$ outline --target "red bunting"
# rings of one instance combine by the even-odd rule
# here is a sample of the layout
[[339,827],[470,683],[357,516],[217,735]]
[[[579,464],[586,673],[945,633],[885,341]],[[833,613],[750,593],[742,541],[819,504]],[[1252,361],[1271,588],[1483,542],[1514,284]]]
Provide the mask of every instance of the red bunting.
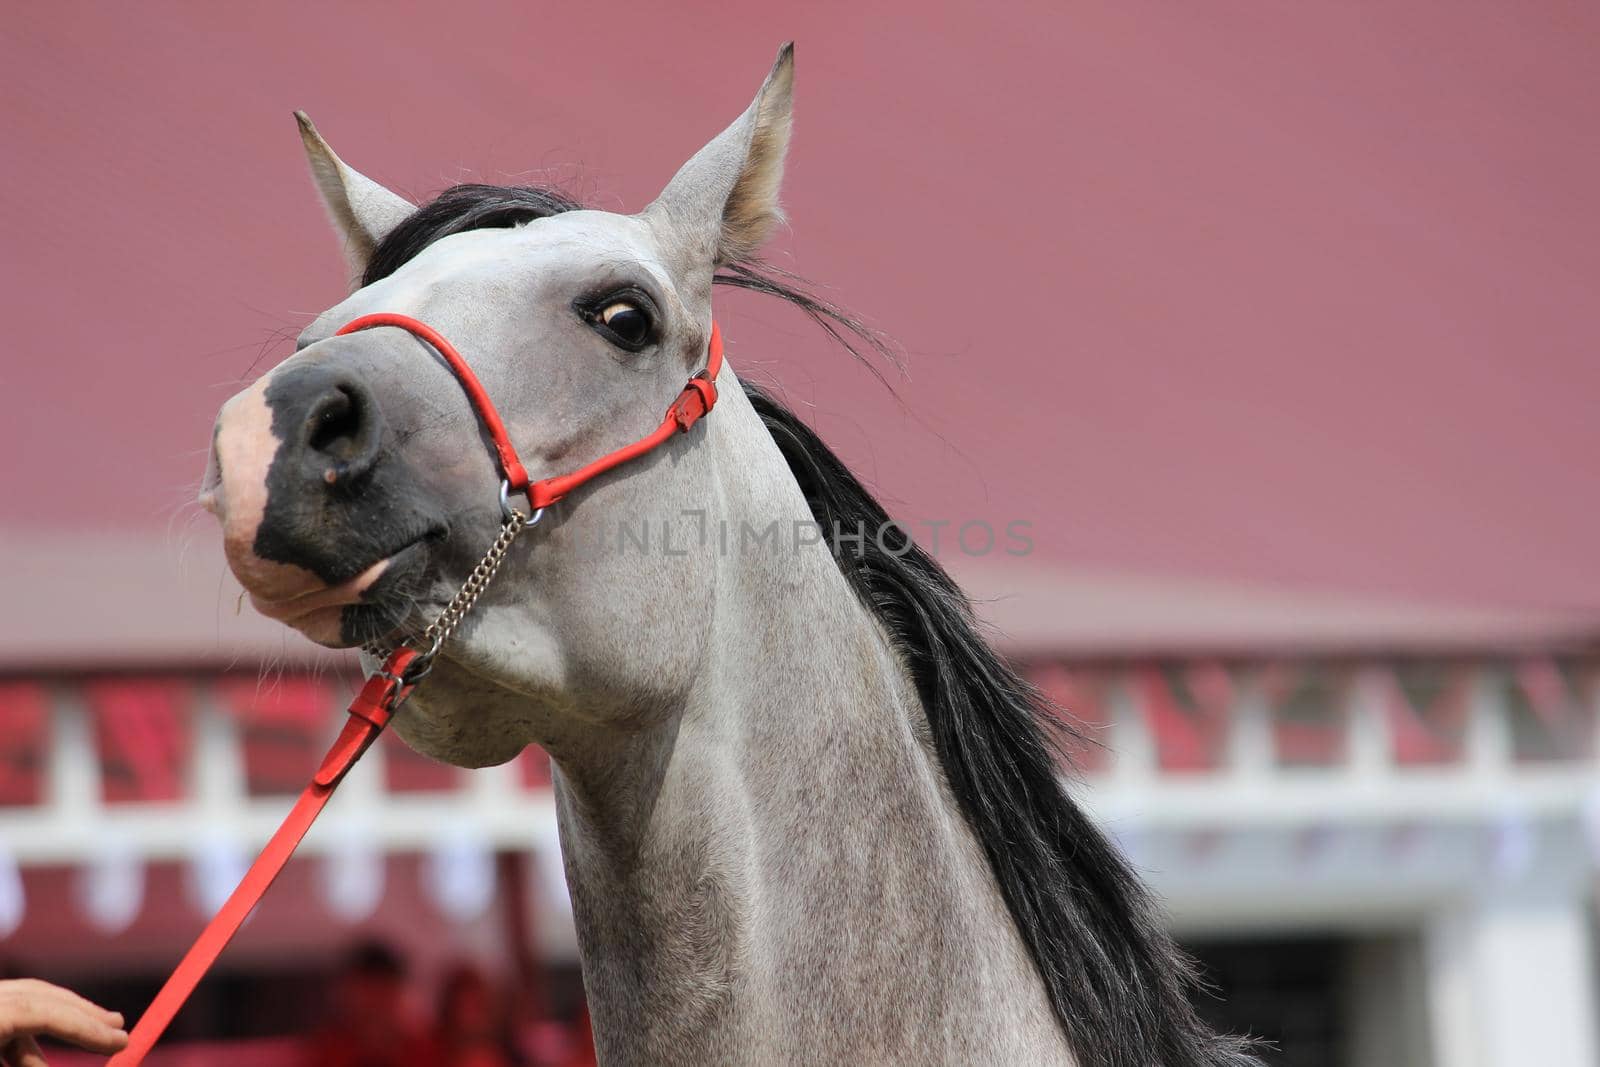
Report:
[[1396,762],[1401,765],[1434,765],[1458,762],[1464,757],[1471,684],[1471,673],[1460,665],[1406,664],[1384,673],[1385,702]]
[[1557,661],[1548,657],[1524,659],[1515,665],[1513,683],[1507,695],[1509,710],[1512,717],[1514,754],[1519,761],[1563,761],[1589,758],[1593,754],[1595,741],[1593,700],[1585,701],[1578,695],[1581,687]]
[[1340,765],[1348,758],[1348,673],[1318,665],[1274,663],[1262,669],[1259,678],[1260,688],[1270,708],[1276,765],[1286,767],[1330,767]]
[[0,683],[0,806],[29,806],[41,804],[44,799],[44,777],[49,745],[49,697],[44,685],[34,682]]
[[1214,770],[1223,767],[1234,688],[1228,669],[1217,663],[1197,663],[1182,667],[1147,667],[1139,669],[1137,679],[1145,713],[1155,740],[1158,766],[1162,771],[1179,773]]
[[220,703],[230,711],[238,722],[248,794],[271,795],[298,793],[318,759],[330,734],[330,727],[341,704],[331,684],[322,679],[299,676],[286,676],[272,679],[239,676],[222,679],[215,688]]
[[191,736],[192,695],[188,681],[165,678],[102,679],[85,685],[84,694],[93,719],[96,743],[100,758],[103,795],[107,803],[174,801],[183,796]]

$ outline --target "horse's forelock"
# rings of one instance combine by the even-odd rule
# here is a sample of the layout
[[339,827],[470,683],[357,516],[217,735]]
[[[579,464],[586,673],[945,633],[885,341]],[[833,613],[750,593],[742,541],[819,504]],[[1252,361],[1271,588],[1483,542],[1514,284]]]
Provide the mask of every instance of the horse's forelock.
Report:
[[535,186],[516,187],[469,183],[453,186],[422,207],[388,233],[374,251],[361,278],[362,286],[369,285],[392,274],[435,242],[450,235],[473,230],[508,227],[582,208],[578,201],[555,189]]

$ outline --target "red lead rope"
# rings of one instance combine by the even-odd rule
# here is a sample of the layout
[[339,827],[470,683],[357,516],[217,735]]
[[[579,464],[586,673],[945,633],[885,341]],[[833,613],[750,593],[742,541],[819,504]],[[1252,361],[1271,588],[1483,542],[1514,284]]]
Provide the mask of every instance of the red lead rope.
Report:
[[[367,681],[347,710],[350,716],[307,787],[226,902],[206,926],[132,1030],[127,1047],[111,1059],[109,1067],[139,1066],[208,970],[277,877],[345,775],[372,744],[416,685],[406,672],[422,665],[423,653],[402,644]],[[691,377],[655,431],[568,474],[531,483],[491,399],[463,357],[444,337],[419,320],[396,314],[372,314],[355,319],[337,331],[337,336],[386,325],[406,330],[433,346],[451,367],[492,442],[503,477],[510,488],[525,493],[536,511],[556,502],[584,483],[664,444],[674,432],[685,432],[711,409],[718,398],[715,384],[722,362],[720,331],[713,320],[706,368]]]
[[275,879],[344,776],[377,737],[412,687],[403,682],[405,671],[420,653],[408,647],[397,649],[367,682],[350,706],[348,720],[314,776],[232,894],[202,932],[132,1030],[128,1045],[109,1062],[115,1067],[131,1067],[141,1062]]

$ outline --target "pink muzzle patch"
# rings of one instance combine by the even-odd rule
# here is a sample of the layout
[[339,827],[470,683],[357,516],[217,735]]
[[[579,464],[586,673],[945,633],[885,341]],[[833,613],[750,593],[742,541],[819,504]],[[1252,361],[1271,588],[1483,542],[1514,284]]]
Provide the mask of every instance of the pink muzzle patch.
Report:
[[270,374],[229,400],[221,410],[199,502],[221,521],[225,554],[230,567],[251,598],[252,604],[264,615],[302,630],[316,640],[336,639],[341,608],[358,602],[389,565],[382,560],[348,581],[332,587],[307,568],[260,558],[253,549],[268,505],[267,474],[282,443],[272,432],[272,413],[265,396],[270,380]]

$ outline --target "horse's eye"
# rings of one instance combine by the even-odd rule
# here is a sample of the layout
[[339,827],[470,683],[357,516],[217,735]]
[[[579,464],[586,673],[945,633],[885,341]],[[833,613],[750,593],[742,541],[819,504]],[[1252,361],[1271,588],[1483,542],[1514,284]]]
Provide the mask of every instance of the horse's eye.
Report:
[[642,346],[649,338],[651,330],[651,320],[646,312],[632,304],[619,301],[609,305],[598,312],[596,319],[624,345],[632,347]]

